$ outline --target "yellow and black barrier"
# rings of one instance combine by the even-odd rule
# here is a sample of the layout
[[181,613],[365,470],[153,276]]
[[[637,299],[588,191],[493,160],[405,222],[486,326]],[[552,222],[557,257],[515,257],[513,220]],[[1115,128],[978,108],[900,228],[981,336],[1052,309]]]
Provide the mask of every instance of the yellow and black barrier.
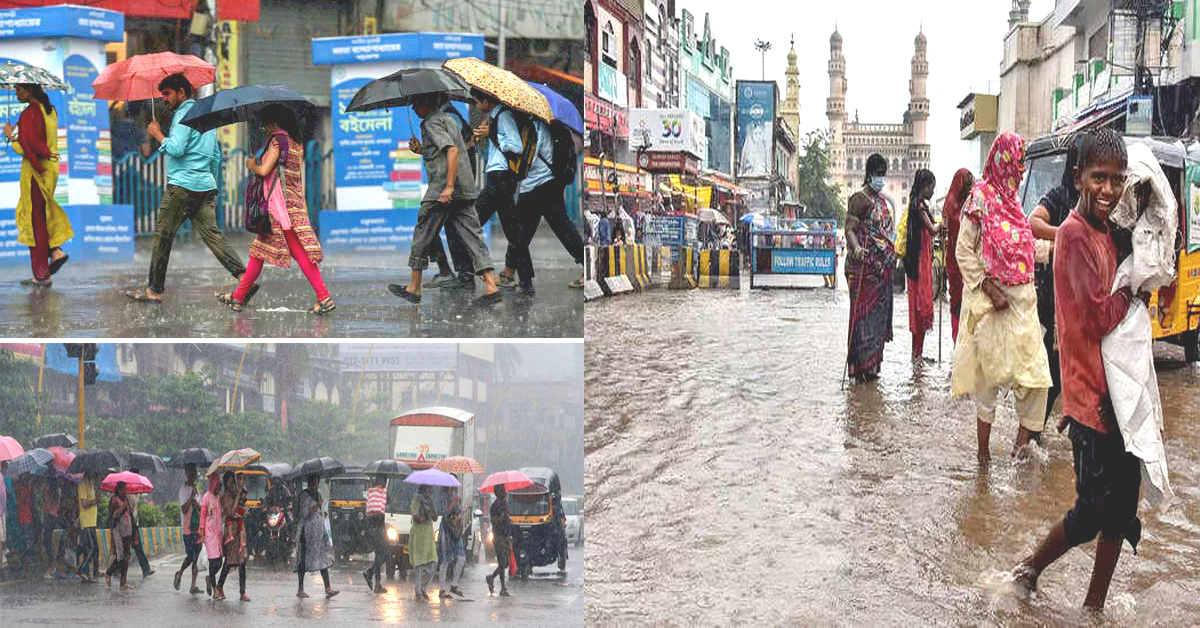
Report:
[[740,289],[740,259],[739,252],[727,249],[707,249],[699,252],[697,284],[701,288],[721,288]]
[[598,248],[598,273],[599,283],[603,293],[607,296],[633,291],[634,288],[626,274],[627,270],[627,264],[624,247],[620,245],[611,245]]
[[695,250],[690,247],[681,247],[672,268],[672,275],[669,287],[671,289],[692,289],[697,287],[695,256]]
[[[166,527],[139,528],[139,535],[144,553],[148,556],[164,555],[173,553],[180,554],[184,553],[181,527]],[[112,542],[111,529],[96,527],[95,532],[99,550],[99,560],[102,567],[110,562]],[[57,555],[57,549],[63,534],[62,529],[53,531],[52,540],[52,549]],[[37,550],[41,552],[43,545],[38,543]]]
[[661,286],[666,286],[670,285],[672,277],[672,252],[670,246],[659,246],[653,250],[653,254],[650,269],[650,278],[652,285]]
[[644,245],[638,244],[625,245],[625,253],[627,264],[625,273],[634,289],[638,291],[643,291],[649,288],[651,284],[650,278],[647,269],[647,265],[646,249]]
[[584,295],[585,301],[590,300],[606,296],[598,280],[597,247],[590,245],[584,247]]

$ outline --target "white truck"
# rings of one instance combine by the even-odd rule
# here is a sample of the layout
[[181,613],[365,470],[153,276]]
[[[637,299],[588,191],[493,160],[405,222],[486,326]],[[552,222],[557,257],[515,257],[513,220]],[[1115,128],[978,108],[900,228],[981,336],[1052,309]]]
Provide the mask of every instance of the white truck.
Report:
[[[411,467],[414,471],[431,468],[440,460],[453,456],[463,456],[474,458],[474,414],[463,410],[447,407],[426,407],[405,412],[390,421],[389,449],[392,458]],[[403,478],[393,478],[389,481],[385,520],[391,551],[387,561],[387,576],[392,580],[398,571],[401,579],[405,579],[411,566],[407,549],[411,523],[410,505],[418,486],[403,482]],[[474,502],[475,492],[474,476],[470,473],[455,476],[463,483],[458,493],[465,513],[471,522],[465,542],[468,563],[477,561],[482,544],[481,513],[469,510]],[[439,512],[444,511],[446,505],[441,490],[435,488],[434,499]],[[435,528],[435,538],[440,530],[440,518]]]

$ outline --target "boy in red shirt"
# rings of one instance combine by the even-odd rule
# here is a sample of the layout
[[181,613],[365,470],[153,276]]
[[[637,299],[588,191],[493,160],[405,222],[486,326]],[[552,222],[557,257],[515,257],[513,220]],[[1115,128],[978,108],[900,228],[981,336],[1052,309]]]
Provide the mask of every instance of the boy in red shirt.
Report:
[[1063,418],[1058,427],[1060,432],[1070,424],[1077,497],[1074,507],[1051,530],[1035,552],[1014,569],[1015,582],[1029,593],[1035,590],[1039,573],[1073,547],[1098,537],[1093,570],[1084,607],[1102,610],[1124,539],[1128,539],[1135,552],[1142,528],[1137,515],[1141,476],[1139,460],[1127,451],[1112,411],[1099,342],[1121,322],[1136,298],[1127,287],[1110,295],[1117,266],[1117,252],[1106,221],[1124,188],[1127,157],[1123,139],[1110,129],[1101,129],[1083,137],[1074,182],[1081,195],[1078,204],[1058,230],[1054,254],[1056,319],[1063,387]]

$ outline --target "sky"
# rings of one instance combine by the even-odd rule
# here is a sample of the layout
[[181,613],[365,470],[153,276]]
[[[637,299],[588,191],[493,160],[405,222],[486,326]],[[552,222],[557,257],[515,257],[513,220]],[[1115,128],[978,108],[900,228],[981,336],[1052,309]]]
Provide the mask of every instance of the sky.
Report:
[[[908,85],[915,37],[922,28],[928,40],[927,59],[930,69],[927,90],[931,111],[927,133],[939,190],[945,190],[958,167],[978,167],[977,145],[960,140],[957,105],[969,92],[998,93],[999,71],[1011,0],[909,0],[813,1],[760,3],[770,10],[747,10],[747,4],[725,0],[678,0],[677,12],[685,8],[694,14],[696,32],[702,33],[704,13],[710,13],[710,27],[718,45],[729,49],[735,79],[760,80],[762,73],[760,54],[753,45],[760,38],[773,43],[766,55],[766,77],[779,83],[781,103],[785,95],[789,37],[794,34],[800,83],[801,135],[828,125],[824,107],[828,92],[829,38],[836,24],[842,36],[847,78],[846,110],[850,121],[856,112],[863,123],[900,123],[909,101]],[[1033,0],[1029,19],[1039,22],[1053,10],[1054,0]]]

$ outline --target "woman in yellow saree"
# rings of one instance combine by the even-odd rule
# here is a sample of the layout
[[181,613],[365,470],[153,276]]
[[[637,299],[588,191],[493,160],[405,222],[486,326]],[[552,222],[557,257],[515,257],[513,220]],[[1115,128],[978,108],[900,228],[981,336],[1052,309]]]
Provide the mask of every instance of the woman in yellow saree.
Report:
[[28,105],[21,113],[16,128],[7,123],[2,128],[14,151],[23,156],[20,178],[20,198],[15,212],[18,231],[18,242],[30,247],[33,278],[21,281],[23,285],[46,287],[51,285],[51,277],[69,258],[59,247],[74,235],[67,215],[53,198],[58,176],[57,113],[40,85],[20,84],[14,88],[19,101]]

